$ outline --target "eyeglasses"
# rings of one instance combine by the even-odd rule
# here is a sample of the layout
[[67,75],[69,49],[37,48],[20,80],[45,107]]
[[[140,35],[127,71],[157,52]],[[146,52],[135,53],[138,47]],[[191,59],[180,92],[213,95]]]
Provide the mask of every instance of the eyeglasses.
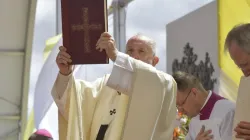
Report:
[[177,109],[185,104],[187,99],[188,99],[189,96],[192,91],[191,89],[188,94],[184,100],[183,101],[181,105],[177,105],[177,107],[176,105]]

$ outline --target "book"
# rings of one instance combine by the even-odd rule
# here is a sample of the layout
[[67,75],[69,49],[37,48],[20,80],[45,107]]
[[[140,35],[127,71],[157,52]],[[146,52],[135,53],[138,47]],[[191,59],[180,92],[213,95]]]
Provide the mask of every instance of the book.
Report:
[[109,59],[107,56],[105,51],[100,52],[99,50],[96,50],[96,44],[98,40],[103,32],[107,32],[108,28],[107,11],[107,0],[61,0],[62,25],[63,46],[67,48],[67,53],[69,53],[71,57],[72,61],[71,65],[84,64],[109,64]]
[[[250,77],[244,77],[244,75],[241,79],[238,91],[238,94],[236,104],[236,108],[235,112],[234,121],[233,130],[241,120],[242,121],[250,122],[250,112],[248,111],[250,106],[250,85]],[[235,131],[234,133],[233,140],[241,140],[236,138],[235,137]]]

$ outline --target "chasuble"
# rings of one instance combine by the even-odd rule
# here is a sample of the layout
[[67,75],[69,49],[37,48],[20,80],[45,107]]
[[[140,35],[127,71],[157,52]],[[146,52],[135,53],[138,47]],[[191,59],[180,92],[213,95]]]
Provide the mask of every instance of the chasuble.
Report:
[[195,139],[203,125],[205,126],[205,131],[208,130],[212,130],[212,135],[214,136],[213,140],[232,140],[233,126],[233,121],[235,110],[235,104],[232,102],[222,97],[217,94],[210,91],[208,96],[200,112],[200,114],[195,117],[191,119],[189,126],[189,131],[186,137],[186,140],[195,140]]
[[94,82],[88,82],[75,79],[73,75],[64,76],[59,73],[53,88],[52,91],[52,95],[59,109],[59,134],[60,140],[161,140],[172,139],[176,114],[176,93],[177,87],[173,78],[169,75],[163,72],[157,70],[152,66],[138,60],[136,60],[123,53],[119,53],[114,64],[111,74],[98,79]]
[[[250,106],[250,85],[250,77],[248,77],[242,76],[241,79],[238,91],[237,101],[236,104],[236,108],[234,121],[234,125],[233,129],[236,128],[239,122],[242,121],[250,122],[250,112],[248,111]],[[233,140],[241,140],[237,138],[235,138],[236,133],[234,131],[234,136]]]

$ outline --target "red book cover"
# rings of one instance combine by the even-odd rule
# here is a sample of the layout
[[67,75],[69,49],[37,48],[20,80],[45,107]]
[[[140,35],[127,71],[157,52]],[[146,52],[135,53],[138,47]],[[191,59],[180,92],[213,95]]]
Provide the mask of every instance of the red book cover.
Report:
[[99,52],[99,50],[96,50],[96,44],[98,40],[103,32],[107,32],[108,25],[107,18],[107,0],[61,0],[62,18],[63,46],[67,48],[67,52],[71,55],[72,64],[109,64],[109,59],[107,56],[105,51]]

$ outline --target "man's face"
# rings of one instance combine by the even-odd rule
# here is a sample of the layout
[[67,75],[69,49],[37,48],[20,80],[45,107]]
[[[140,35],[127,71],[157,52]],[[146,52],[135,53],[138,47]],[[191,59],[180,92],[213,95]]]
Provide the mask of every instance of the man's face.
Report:
[[229,48],[229,53],[232,59],[237,66],[241,69],[243,73],[246,77],[250,76],[250,55],[248,53],[238,46],[238,44],[234,42],[232,42],[230,47]]
[[197,107],[196,100],[196,96],[195,96],[193,91],[189,89],[189,90],[184,91],[180,91],[178,90],[177,92],[176,105],[179,112],[181,112],[186,115],[190,117],[194,117],[198,115],[199,113],[199,108]]
[[146,63],[150,64],[154,66],[158,63],[159,60],[158,57],[154,56],[153,50],[152,50],[151,46],[150,46],[143,40],[141,40],[137,38],[134,38],[130,39],[127,43],[126,49],[126,53],[130,56],[138,60],[140,60]]

